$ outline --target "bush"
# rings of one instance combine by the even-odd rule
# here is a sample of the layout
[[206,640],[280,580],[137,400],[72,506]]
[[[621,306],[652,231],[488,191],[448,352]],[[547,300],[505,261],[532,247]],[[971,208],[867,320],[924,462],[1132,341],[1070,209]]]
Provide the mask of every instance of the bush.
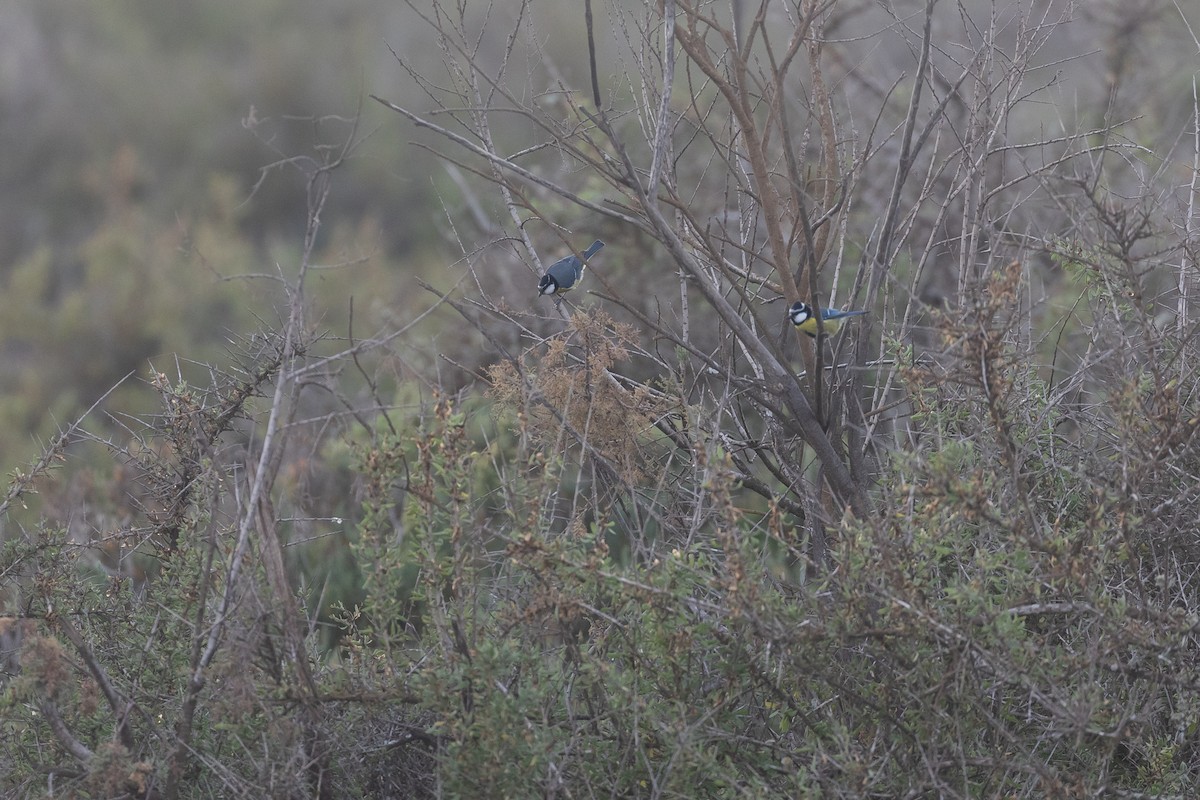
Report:
[[[1196,360],[1193,189],[1154,184],[1141,164],[1162,152],[1153,134],[1115,125],[1125,62],[1111,62],[1108,118],[1041,134],[1053,83],[1034,83],[1071,22],[1005,6],[977,19],[967,6],[886,20],[873,38],[911,71],[893,93],[853,27],[887,10],[800,5],[730,22],[681,2],[612,13],[611,37],[589,27],[590,91],[579,94],[547,65],[526,8],[512,21],[437,7],[426,20],[450,78],[400,58],[433,108],[384,104],[434,138],[465,213],[447,204],[461,279],[400,324],[379,309],[390,284],[377,264],[363,273],[372,329],[324,325],[342,293],[317,270],[344,257],[372,224],[318,236],[332,180],[357,140],[288,161],[306,185],[307,226],[258,333],[238,336],[235,356],[194,379],[154,372],[119,402],[158,404],[121,418],[122,437],[66,428],[2,499],[6,617],[0,618],[0,664],[6,669],[0,778],[5,793],[66,792],[78,796],[464,797],[607,796],[1049,797],[1182,795],[1200,780],[1195,520],[1200,517],[1200,384],[1189,367]],[[608,242],[568,298],[529,298],[545,265],[599,236]],[[796,299],[828,304],[871,311],[812,339],[784,325],[784,309]],[[86,277],[137,255],[122,227],[86,246]],[[17,273],[15,287],[45,295],[38,261]],[[1117,16],[1085,26],[1137,37]],[[490,48],[499,22],[512,25],[502,52]],[[465,244],[473,221],[485,245]],[[19,508],[35,490],[45,506]]]

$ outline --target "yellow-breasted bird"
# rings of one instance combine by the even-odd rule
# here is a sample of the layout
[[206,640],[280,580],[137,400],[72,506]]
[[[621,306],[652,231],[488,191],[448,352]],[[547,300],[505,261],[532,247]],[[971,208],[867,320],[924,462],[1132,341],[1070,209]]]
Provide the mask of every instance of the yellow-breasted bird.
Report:
[[[816,338],[818,332],[817,319],[811,307],[802,301],[796,301],[790,308],[787,313],[788,318],[794,326],[810,336]],[[823,328],[826,335],[831,335],[837,332],[846,318],[863,315],[868,312],[860,310],[854,310],[846,311],[834,309],[822,309],[820,315]]]
[[583,258],[573,254],[563,258],[551,265],[540,279],[538,287],[539,295],[552,295],[569,291],[582,277],[588,259],[595,255],[604,245],[603,241],[597,240],[582,253]]

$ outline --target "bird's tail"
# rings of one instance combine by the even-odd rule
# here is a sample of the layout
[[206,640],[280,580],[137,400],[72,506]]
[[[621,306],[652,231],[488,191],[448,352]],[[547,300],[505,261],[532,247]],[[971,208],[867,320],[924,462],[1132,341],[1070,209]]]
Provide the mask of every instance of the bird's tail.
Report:
[[582,253],[584,260],[588,259],[595,255],[595,253],[605,246],[604,242],[600,240],[596,240]]

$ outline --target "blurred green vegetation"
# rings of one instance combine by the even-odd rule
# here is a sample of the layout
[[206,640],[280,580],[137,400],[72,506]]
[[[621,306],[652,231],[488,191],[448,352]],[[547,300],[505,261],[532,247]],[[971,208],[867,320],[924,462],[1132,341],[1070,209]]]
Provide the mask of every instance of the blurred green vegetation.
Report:
[[[297,262],[304,221],[304,176],[286,166],[260,172],[272,162],[346,139],[364,91],[392,86],[396,67],[387,46],[403,47],[411,36],[404,12],[381,0],[333,4],[271,0],[233,5],[208,0],[176,7],[138,0],[99,4],[38,0],[10,3],[0,10],[8,69],[0,70],[0,137],[7,155],[0,168],[0,471],[33,459],[43,442],[131,373],[105,406],[133,416],[151,411],[157,398],[143,386],[151,368],[204,384],[210,367],[230,368],[238,338],[275,323],[287,312],[278,276]],[[426,209],[432,161],[405,158],[404,131],[367,112],[359,128],[368,140],[340,173],[337,195],[330,201],[317,257],[323,268],[310,283],[317,326],[331,339],[327,352],[353,334],[368,335],[402,317],[418,292],[412,278],[432,275],[427,255],[439,240]]]

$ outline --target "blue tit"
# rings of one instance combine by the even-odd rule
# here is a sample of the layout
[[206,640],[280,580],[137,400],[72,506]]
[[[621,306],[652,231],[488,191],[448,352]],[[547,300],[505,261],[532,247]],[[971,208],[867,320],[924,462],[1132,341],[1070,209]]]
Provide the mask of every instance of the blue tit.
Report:
[[604,242],[597,240],[582,253],[583,259],[573,254],[563,258],[551,265],[539,281],[538,290],[540,295],[552,295],[569,291],[582,277],[587,261],[604,246]]
[[[815,339],[817,335],[817,320],[811,307],[802,301],[797,301],[790,308],[787,313],[788,318],[794,326]],[[832,335],[840,329],[843,319],[866,314],[866,311],[858,310],[845,311],[833,309],[821,309],[821,322],[826,335]]]

